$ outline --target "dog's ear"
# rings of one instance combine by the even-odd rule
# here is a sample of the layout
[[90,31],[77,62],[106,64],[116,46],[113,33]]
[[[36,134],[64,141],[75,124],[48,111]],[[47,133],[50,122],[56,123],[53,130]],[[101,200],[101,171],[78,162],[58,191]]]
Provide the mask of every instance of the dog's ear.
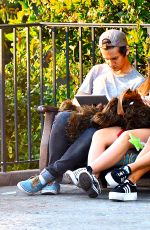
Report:
[[122,98],[123,102],[125,100],[131,100],[142,101],[141,97],[137,89],[133,90],[133,91],[129,89],[126,91],[125,92],[123,96],[123,100]]
[[117,110],[117,114],[123,116],[124,116],[124,112],[122,104],[122,101],[119,97],[118,99]]
[[123,92],[118,98],[117,110],[117,114],[120,115],[124,116],[125,112],[124,114],[123,105],[123,101],[125,94],[128,94],[126,93],[130,90],[127,90]]

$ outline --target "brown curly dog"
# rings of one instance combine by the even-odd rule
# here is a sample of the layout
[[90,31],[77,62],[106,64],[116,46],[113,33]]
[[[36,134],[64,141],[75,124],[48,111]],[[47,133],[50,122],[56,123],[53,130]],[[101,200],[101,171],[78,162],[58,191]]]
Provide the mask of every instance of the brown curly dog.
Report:
[[134,91],[128,90],[122,94],[119,98],[113,98],[103,109],[103,105],[95,106],[84,106],[78,107],[74,106],[70,100],[66,100],[63,104],[60,109],[61,111],[66,110],[72,111],[71,117],[68,122],[68,125],[66,129],[67,135],[70,141],[70,142],[74,142],[75,139],[86,129],[90,127],[96,127],[99,129],[108,127],[119,126],[123,129],[127,130],[131,129],[142,128],[150,128],[150,107],[144,104],[142,100],[140,95],[137,90]]

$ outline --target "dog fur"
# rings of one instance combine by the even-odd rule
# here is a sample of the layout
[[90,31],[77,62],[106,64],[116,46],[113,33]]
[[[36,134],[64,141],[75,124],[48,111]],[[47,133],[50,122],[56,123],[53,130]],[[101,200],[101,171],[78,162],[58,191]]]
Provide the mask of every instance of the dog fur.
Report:
[[[120,98],[113,98],[103,109],[103,105],[95,106],[84,106],[78,107],[74,106],[72,107],[72,103],[68,100],[63,103],[63,111],[66,110],[72,111],[71,109],[75,110],[71,113],[66,130],[67,135],[71,143],[75,141],[84,130],[91,127],[95,127],[98,129],[116,126],[118,126],[125,130],[128,130],[142,128],[150,128],[150,107],[144,104],[137,90],[133,91],[129,90],[123,94]],[[121,104],[124,114],[118,114],[118,104],[121,97]]]

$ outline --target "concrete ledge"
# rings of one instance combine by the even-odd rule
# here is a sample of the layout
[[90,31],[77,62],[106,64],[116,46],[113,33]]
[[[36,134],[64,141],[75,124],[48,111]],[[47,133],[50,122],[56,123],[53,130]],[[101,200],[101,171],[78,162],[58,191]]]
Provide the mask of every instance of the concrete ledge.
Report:
[[138,181],[137,186],[142,187],[149,187],[150,189],[150,178],[148,177],[144,177],[142,178]]
[[38,169],[35,169],[31,170],[23,170],[17,171],[5,172],[1,172],[0,175],[0,186],[9,186],[16,185],[19,181],[27,179],[32,176],[38,175],[40,172],[40,170]]
[[[39,169],[34,169],[30,170],[23,170],[7,172],[0,172],[0,186],[11,186],[16,185],[19,181],[28,179],[29,178],[32,176],[39,175],[40,171]],[[137,184],[138,186],[143,187],[150,187],[150,176],[148,175],[144,176],[146,177],[141,178]],[[70,184],[71,182],[64,175],[62,180],[62,184]],[[102,187],[106,187],[104,184]]]
[[[18,182],[22,180],[25,180],[31,177],[32,176],[39,175],[40,171],[40,169],[34,169],[32,170],[23,170],[7,172],[0,172],[0,186],[10,186],[17,185]],[[72,183],[68,180],[68,178],[64,177],[66,176],[64,174],[62,181],[63,184],[68,184]]]

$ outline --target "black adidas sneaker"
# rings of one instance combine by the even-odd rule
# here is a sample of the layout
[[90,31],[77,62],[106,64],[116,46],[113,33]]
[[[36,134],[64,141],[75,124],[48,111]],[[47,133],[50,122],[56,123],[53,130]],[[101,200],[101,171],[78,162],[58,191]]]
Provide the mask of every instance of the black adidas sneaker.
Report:
[[129,166],[126,166],[122,167],[118,169],[116,169],[106,174],[105,178],[110,188],[114,188],[118,185],[123,183],[128,177],[131,173],[131,170]]
[[119,185],[110,192],[109,193],[109,198],[110,200],[127,201],[132,201],[137,200],[137,190],[136,185],[131,182],[131,181],[127,179],[126,181],[125,179],[125,182]]

